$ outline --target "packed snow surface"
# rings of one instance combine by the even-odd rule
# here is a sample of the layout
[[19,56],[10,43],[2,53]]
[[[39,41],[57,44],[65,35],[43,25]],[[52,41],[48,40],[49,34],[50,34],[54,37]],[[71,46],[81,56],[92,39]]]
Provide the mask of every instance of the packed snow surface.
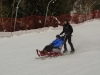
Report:
[[[54,40],[56,35],[59,34],[62,30],[62,26],[59,26],[55,28],[51,27],[47,28],[35,29],[36,30],[20,31],[15,34],[24,33],[18,36],[16,35],[9,37],[0,38],[0,75],[100,75],[100,20],[92,20],[79,24],[70,24],[73,26],[73,30],[74,30],[72,38],[72,42],[75,48],[75,53],[73,54],[68,53],[62,56],[54,57],[49,57],[44,59],[46,60],[36,59],[36,57],[38,57],[36,53],[36,49],[38,49],[42,50],[44,47],[44,46],[49,44]],[[69,44],[67,44],[68,48],[69,53],[71,49],[70,48]],[[62,51],[64,50],[63,48]],[[6,34],[8,34],[7,32]],[[12,34],[14,34],[13,32]]]

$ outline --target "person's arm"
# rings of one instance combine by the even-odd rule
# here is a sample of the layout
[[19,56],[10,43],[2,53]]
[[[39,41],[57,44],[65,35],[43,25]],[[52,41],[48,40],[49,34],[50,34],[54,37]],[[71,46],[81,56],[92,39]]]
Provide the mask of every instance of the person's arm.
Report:
[[53,45],[54,45],[54,44],[56,41],[56,39],[52,41],[53,42],[49,44]]
[[60,40],[59,42],[54,45],[54,47],[60,47],[61,46],[63,42]]

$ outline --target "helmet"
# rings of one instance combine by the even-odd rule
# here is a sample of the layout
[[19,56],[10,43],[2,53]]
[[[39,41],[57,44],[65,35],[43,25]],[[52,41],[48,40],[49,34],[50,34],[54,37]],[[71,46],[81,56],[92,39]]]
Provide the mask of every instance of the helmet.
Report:
[[60,38],[60,35],[56,35],[57,38]]

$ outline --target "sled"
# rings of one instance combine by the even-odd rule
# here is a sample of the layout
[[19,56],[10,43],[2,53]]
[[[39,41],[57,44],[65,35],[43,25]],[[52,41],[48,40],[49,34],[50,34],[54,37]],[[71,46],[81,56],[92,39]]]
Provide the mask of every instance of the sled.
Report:
[[53,52],[53,51],[45,53],[46,54],[42,54],[40,50],[36,49],[37,54],[39,57],[48,56],[53,56],[54,57],[62,55],[62,53],[60,52]]
[[44,53],[46,54],[40,53],[42,52],[38,49],[36,49],[37,54],[39,57],[50,56],[57,57],[58,56],[62,56],[61,49],[62,51],[62,45],[60,48],[60,52],[53,52],[55,51],[48,52]]

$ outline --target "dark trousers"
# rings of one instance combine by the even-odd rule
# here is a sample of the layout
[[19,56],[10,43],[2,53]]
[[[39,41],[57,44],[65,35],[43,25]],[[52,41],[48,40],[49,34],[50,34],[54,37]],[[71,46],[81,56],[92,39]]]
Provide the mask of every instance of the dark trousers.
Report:
[[52,51],[53,47],[52,45],[48,45],[44,47],[43,52],[44,50],[48,52]]
[[72,35],[65,35],[64,38],[65,36],[64,41],[64,50],[67,50],[67,43],[66,45],[67,39],[70,46],[72,51],[74,51],[74,48],[72,43],[71,40]]

